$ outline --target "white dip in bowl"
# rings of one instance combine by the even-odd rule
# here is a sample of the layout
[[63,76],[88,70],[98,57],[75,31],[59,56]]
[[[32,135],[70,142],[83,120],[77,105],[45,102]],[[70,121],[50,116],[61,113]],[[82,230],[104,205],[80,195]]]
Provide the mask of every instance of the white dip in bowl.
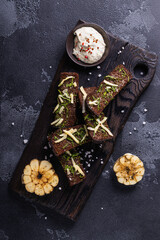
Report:
[[105,51],[106,45],[102,36],[98,31],[91,27],[84,27],[77,29],[74,33],[75,37],[74,40],[74,44],[73,53],[77,58],[77,59],[82,61],[83,62],[90,64],[94,63],[100,60],[102,57]]

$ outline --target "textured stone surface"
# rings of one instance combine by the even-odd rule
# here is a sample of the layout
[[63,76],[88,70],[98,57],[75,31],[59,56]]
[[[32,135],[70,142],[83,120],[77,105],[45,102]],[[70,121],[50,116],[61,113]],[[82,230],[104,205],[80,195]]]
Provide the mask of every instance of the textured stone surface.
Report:
[[[98,240],[142,240],[158,240],[160,236],[160,210],[159,206],[160,192],[160,118],[160,100],[159,96],[160,84],[160,65],[158,64],[154,80],[139,100],[122,132],[118,137],[114,152],[104,171],[95,187],[78,220],[75,224],[55,214],[55,217],[46,214],[35,206],[23,201],[19,201],[8,192],[8,183],[27,141],[31,133],[59,61],[64,51],[66,37],[68,33],[79,19],[99,24],[111,33],[148,50],[160,53],[159,39],[160,35],[160,18],[159,14],[160,4],[159,0],[132,0],[124,1],[120,4],[119,0],[84,1],[72,0],[68,1],[36,0],[9,0],[1,0],[0,17],[0,39],[2,55],[2,78],[1,82],[2,90],[1,113],[1,151],[0,174],[0,239],[5,240],[47,239]],[[112,167],[115,160],[126,152],[131,152],[138,155],[144,162],[146,170],[144,179],[133,189],[125,189],[116,184],[113,175]]]

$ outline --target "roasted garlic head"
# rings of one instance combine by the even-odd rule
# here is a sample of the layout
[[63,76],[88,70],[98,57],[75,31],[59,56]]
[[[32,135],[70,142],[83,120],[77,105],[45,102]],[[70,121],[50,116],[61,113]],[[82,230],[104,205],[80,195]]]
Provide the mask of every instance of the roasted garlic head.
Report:
[[118,182],[125,185],[133,185],[140,181],[141,180],[143,176],[145,171],[143,163],[137,156],[133,155],[130,153],[126,153],[115,162],[113,169],[116,174]]
[[31,193],[35,193],[36,195],[43,196],[43,195],[51,193],[56,186],[58,185],[59,179],[53,168],[51,163],[45,160],[39,161],[38,159],[34,159],[32,160],[31,160],[30,164],[25,166],[22,176],[22,183],[25,184],[25,187],[27,191]]

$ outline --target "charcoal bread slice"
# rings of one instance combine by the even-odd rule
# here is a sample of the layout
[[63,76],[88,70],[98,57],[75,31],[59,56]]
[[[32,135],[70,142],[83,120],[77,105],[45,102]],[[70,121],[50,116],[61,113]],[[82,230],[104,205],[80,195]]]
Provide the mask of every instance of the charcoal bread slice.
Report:
[[53,112],[55,114],[54,119],[51,124],[54,127],[58,128],[62,128],[71,126],[75,125],[76,119],[76,112],[77,96],[79,84],[79,76],[77,73],[71,72],[62,72],[60,75],[60,80],[58,90],[57,104]]
[[76,125],[76,126],[60,129],[56,130],[55,132],[51,133],[48,139],[51,145],[53,151],[56,156],[59,156],[67,151],[68,151],[75,148],[88,142],[91,141],[90,137],[89,137],[87,129],[85,125]]
[[74,72],[62,72],[60,75],[60,81],[58,87],[60,91],[62,91],[67,88],[70,95],[71,92],[72,93],[78,93],[79,85],[79,77],[78,73]]
[[72,186],[77,184],[81,182],[85,179],[86,175],[82,163],[81,165],[80,156],[78,152],[77,153],[74,149],[70,151],[68,151],[60,156],[59,155],[59,160],[64,171],[68,179],[69,185]]
[[[111,132],[107,123],[107,119],[104,114],[103,111],[97,118],[97,116],[86,109],[82,109],[83,114],[84,118],[85,124],[88,130],[88,132],[90,136],[95,143],[99,143],[103,141],[108,140],[113,138],[113,134]],[[96,87],[85,88],[81,87],[78,94],[79,98],[79,101],[82,107],[83,108],[85,104],[85,100],[84,98],[89,94],[93,92],[96,88]]]
[[91,112],[98,116],[101,114],[104,109],[117,94],[125,87],[132,77],[131,73],[122,65],[118,65],[109,75],[105,76],[105,78],[101,83],[98,88],[94,90],[95,91],[91,93],[87,96],[86,103]]

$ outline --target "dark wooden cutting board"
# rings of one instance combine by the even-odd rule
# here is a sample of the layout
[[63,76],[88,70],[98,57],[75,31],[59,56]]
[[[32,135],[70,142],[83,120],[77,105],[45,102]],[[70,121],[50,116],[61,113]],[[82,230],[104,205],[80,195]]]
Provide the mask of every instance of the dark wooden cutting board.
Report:
[[[117,136],[124,126],[133,107],[142,93],[148,86],[152,80],[155,72],[157,62],[157,58],[156,54],[147,51],[131,44],[108,33],[110,41],[110,51],[108,56],[104,62],[100,66],[100,70],[96,67],[90,68],[84,68],[77,65],[71,61],[65,52],[60,62],[56,73],[44,102],[38,119],[30,139],[13,174],[10,184],[11,189],[21,196],[46,208],[51,212],[55,211],[65,216],[70,219],[75,220],[91,193],[110,156],[113,151],[115,142]],[[73,187],[69,187],[67,180],[59,163],[55,156],[51,156],[52,152],[48,146],[47,139],[48,132],[50,131],[50,123],[53,119],[53,110],[56,105],[57,93],[57,87],[58,85],[60,72],[67,71],[71,71],[79,73],[80,81],[80,85],[85,87],[98,86],[105,76],[119,64],[124,64],[127,69],[131,72],[133,77],[129,83],[109,105],[105,110],[105,114],[108,118],[108,123],[114,135],[114,139],[99,145],[89,143],[79,149],[83,159],[84,167],[88,167],[87,161],[91,165],[88,169],[87,177],[84,181],[78,185]],[[46,155],[48,159],[50,159],[59,177],[60,181],[58,187],[56,187],[52,193],[43,197],[36,196],[27,192],[21,182],[21,176],[24,168],[33,158],[44,159]],[[78,24],[84,23],[83,21],[79,21]],[[91,76],[88,72],[92,72]],[[87,81],[89,77],[91,81]],[[99,76],[100,73],[102,77]]]

